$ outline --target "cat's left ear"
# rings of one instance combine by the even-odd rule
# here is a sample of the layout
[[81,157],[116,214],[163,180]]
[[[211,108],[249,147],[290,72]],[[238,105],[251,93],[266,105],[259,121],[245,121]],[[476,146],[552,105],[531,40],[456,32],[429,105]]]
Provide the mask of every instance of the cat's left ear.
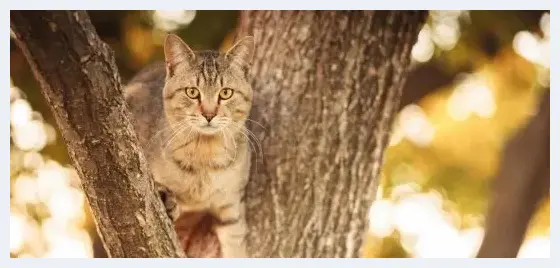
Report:
[[253,57],[255,43],[254,45],[254,38],[251,36],[246,36],[234,44],[225,55],[225,56],[231,63],[235,63],[241,66],[247,66],[251,65]]

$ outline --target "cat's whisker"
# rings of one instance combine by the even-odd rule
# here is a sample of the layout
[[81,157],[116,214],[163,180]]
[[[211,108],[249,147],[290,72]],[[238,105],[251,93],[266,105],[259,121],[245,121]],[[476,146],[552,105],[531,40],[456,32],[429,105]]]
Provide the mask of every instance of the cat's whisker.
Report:
[[237,142],[235,136],[236,135],[232,132],[230,132],[230,130],[226,128],[223,129],[228,133],[231,138],[231,139],[233,142],[235,148],[234,152],[235,150],[234,158],[237,158],[238,151],[238,147]]
[[222,131],[228,132],[226,133],[229,134],[231,140],[233,145],[234,145],[234,148],[237,149],[237,144],[235,140],[235,136],[234,138],[233,134],[230,133],[227,128],[223,128]]
[[[222,134],[226,149],[228,146],[229,148],[229,141],[228,137],[225,132],[225,129],[220,129],[220,133]],[[233,146],[233,143],[232,144]]]
[[[256,159],[258,160],[259,158],[259,154],[257,150],[257,147],[261,149],[261,161],[265,161],[262,158],[263,154],[262,153],[262,147],[260,147],[260,144],[256,138],[256,137],[247,135],[248,131],[244,126],[232,122],[232,126],[234,126],[238,128],[239,133],[241,133],[246,139],[250,146],[251,151],[256,155]],[[258,161],[256,161],[255,164],[255,171],[259,172],[258,171]],[[255,139],[257,146],[254,144],[250,137],[254,137],[252,138]]]
[[[188,138],[192,132],[192,128],[190,130],[189,128],[189,132],[185,135],[185,138]],[[167,151],[168,147],[169,147],[173,144],[170,143],[172,142],[171,140],[166,148],[164,148],[164,151]],[[173,148],[173,150],[177,149],[178,148]],[[181,130],[181,131],[185,131],[183,130],[185,129]]]
[[248,134],[252,136],[254,140],[257,144],[260,149],[261,157],[261,161],[264,156],[264,155],[261,142],[260,141],[253,132],[246,128],[244,129],[246,130]]
[[253,152],[258,155],[257,149],[256,148],[253,142],[247,134],[242,130],[238,133],[241,133],[246,139],[249,144],[252,151]]
[[146,148],[150,148],[151,144],[157,139],[157,137],[163,134],[167,131],[171,129],[172,132],[176,130],[177,128],[181,127],[184,122],[180,121],[180,122],[167,126],[157,132],[153,136],[148,142],[146,146]]
[[[229,160],[233,162],[234,161],[235,161],[237,151],[235,149],[235,155],[232,157],[231,158],[227,152],[226,155],[228,159]],[[224,129],[220,130],[220,131],[224,138],[224,141],[228,142],[227,141],[226,135],[224,131],[226,129]],[[235,146],[235,143],[234,144]],[[236,149],[236,146],[235,147]]]
[[[174,124],[172,128],[171,129],[171,135],[173,135],[177,133],[183,128],[186,126],[186,123],[182,121],[181,122]],[[163,150],[161,150],[164,147],[161,145],[168,143],[166,142],[170,140],[169,139],[163,138],[160,142],[160,149],[162,154],[163,156]],[[166,131],[165,133],[167,133]]]
[[[257,160],[259,160],[258,159],[259,155],[255,146],[251,140],[250,136],[247,135],[245,131],[246,131],[246,128],[244,126],[236,124],[234,122],[230,122],[233,123],[232,126],[237,127],[239,132],[240,133],[244,136],[247,142],[249,143],[251,151],[256,155]],[[258,172],[258,161],[257,162],[256,160],[254,167],[256,172]]]
[[263,125],[256,121],[248,118],[246,120],[251,123],[254,123],[261,127],[262,127],[263,130],[267,130],[266,129]]
[[243,135],[244,135],[246,139],[250,145],[250,147],[252,151],[253,152],[258,155],[257,149],[256,148],[254,144],[249,137],[250,136],[248,136],[243,132],[239,132]]
[[[244,126],[240,124],[233,122],[231,122],[232,125],[237,127],[238,129],[242,131],[242,132],[252,144],[251,140],[249,137],[253,138],[253,139],[257,145],[258,148],[260,152],[261,161],[263,160],[264,156],[263,149],[262,151],[262,146],[259,140],[254,133],[249,130]],[[259,155],[256,149],[255,150],[255,154],[257,154],[257,159]],[[246,135],[248,134],[249,136]]]
[[[189,126],[189,124],[185,124],[172,134],[172,137],[168,139],[164,145],[162,147],[162,154],[163,154],[167,151],[168,147],[172,144],[173,140],[183,131],[187,129]],[[187,135],[187,138],[189,134],[190,136],[190,131]],[[191,131],[193,130],[191,129],[190,129]]]
[[167,144],[168,141],[172,138],[184,128],[188,126],[188,123],[183,121],[182,121],[178,123],[179,126],[175,128],[171,131],[171,137],[164,142],[163,143],[163,144]]

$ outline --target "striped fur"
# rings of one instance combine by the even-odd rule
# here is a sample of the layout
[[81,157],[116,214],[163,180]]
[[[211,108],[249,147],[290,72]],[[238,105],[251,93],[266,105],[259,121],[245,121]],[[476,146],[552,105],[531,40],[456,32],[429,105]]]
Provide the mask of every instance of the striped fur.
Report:
[[[183,212],[196,211],[208,212],[216,217],[215,231],[220,241],[223,257],[247,257],[245,247],[246,228],[243,196],[249,173],[251,153],[244,131],[244,124],[251,108],[252,100],[252,89],[247,77],[247,70],[250,64],[253,48],[253,39],[249,37],[244,38],[225,54],[214,51],[193,52],[180,38],[170,34],[166,39],[164,49],[167,62],[155,64],[143,70],[126,86],[125,95],[134,120],[134,126],[144,153],[147,158],[169,214],[174,219]],[[227,99],[220,98],[219,93],[225,88],[233,89],[233,95]],[[188,88],[196,88],[199,97],[191,98],[187,93]],[[211,111],[214,117],[205,117],[202,111]]]

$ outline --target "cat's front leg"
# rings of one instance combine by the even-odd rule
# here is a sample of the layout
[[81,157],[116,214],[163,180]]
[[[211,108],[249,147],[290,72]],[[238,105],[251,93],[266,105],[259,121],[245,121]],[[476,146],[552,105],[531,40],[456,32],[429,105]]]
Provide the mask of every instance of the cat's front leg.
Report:
[[156,189],[165,207],[167,215],[171,220],[173,222],[179,217],[180,213],[179,208],[177,204],[176,199],[174,195],[168,188],[157,182],[155,182]]
[[214,214],[217,220],[214,225],[214,229],[219,241],[220,241],[222,256],[224,258],[244,258],[248,257],[246,250],[246,242],[247,228],[245,214],[245,207],[243,202],[235,202],[233,203],[223,205],[217,209]]

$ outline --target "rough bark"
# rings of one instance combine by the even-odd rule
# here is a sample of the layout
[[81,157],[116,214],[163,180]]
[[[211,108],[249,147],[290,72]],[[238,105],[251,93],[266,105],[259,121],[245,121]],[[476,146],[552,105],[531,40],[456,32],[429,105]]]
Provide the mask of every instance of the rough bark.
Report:
[[515,258],[525,237],[528,225],[540,202],[549,194],[550,188],[550,92],[548,89],[542,97],[537,114],[509,141],[504,150],[501,166],[495,179],[492,199],[486,221],[485,236],[477,257],[482,258]]
[[328,11],[242,11],[240,35],[252,34],[257,40],[252,76],[256,98],[251,118],[264,126],[264,131],[258,124],[248,124],[262,143],[263,156],[256,156],[247,193],[248,222],[250,230],[248,241],[250,254],[256,257],[360,257],[363,238],[367,229],[367,211],[374,198],[378,182],[378,176],[394,116],[399,108],[399,102],[409,64],[411,48],[426,17],[426,12]]
[[16,42],[23,52],[41,86],[42,92],[52,110],[59,128],[68,148],[71,160],[81,179],[81,183],[107,253],[112,257],[179,257],[183,255],[170,221],[166,216],[164,208],[155,191],[152,178],[145,159],[139,148],[122,93],[119,75],[111,49],[99,39],[85,11],[10,11],[11,27],[16,36]]

